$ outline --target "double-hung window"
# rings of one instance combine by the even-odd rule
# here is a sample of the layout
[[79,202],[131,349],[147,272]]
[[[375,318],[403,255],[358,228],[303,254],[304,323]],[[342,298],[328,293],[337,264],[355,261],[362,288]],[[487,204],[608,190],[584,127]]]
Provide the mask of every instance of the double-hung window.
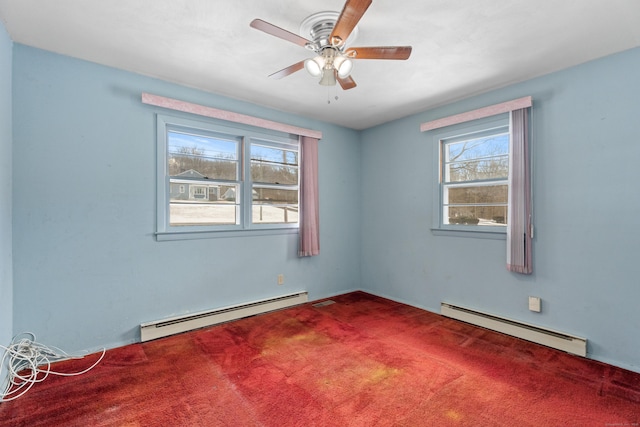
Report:
[[438,166],[438,197],[435,230],[480,231],[505,234],[508,217],[510,132],[508,117],[502,116],[471,125],[467,124],[450,128],[436,134]]
[[158,168],[157,185],[158,239],[211,237],[235,231],[239,232],[276,230],[280,232],[297,231],[299,206],[299,143],[296,137],[273,131],[256,131],[248,127],[233,127],[212,122],[203,122],[158,115]]

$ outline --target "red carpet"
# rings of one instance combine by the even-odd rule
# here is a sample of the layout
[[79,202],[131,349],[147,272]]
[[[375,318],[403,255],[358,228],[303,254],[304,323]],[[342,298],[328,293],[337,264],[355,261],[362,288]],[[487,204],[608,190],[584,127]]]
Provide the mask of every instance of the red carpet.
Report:
[[[108,351],[102,363],[92,371],[79,377],[51,377],[15,401],[0,404],[0,426],[407,426],[638,426],[640,421],[640,374],[570,355],[360,292],[333,298],[335,304],[319,307],[310,304],[143,344],[136,344]],[[93,362],[90,358],[58,364],[55,369],[70,371],[82,369]]]

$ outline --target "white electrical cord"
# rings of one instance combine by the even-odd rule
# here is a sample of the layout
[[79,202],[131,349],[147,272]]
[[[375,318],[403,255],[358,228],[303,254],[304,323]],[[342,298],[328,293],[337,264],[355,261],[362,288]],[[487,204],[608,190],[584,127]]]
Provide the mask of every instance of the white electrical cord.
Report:
[[0,362],[0,375],[5,368],[8,372],[0,390],[0,403],[14,400],[22,396],[36,383],[44,381],[49,374],[61,376],[74,376],[83,374],[94,368],[104,357],[107,349],[102,348],[102,353],[98,360],[88,368],[80,372],[70,373],[62,373],[51,370],[51,363],[69,359],[81,359],[86,356],[73,356],[55,347],[48,347],[35,341],[36,337],[33,333],[27,332],[15,336],[8,348],[0,345],[0,349],[4,350],[4,354]]

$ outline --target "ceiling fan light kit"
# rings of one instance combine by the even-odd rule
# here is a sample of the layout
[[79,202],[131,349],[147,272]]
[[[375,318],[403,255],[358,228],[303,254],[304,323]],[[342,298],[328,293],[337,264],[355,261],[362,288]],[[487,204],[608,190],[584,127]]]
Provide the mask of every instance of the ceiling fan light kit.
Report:
[[[304,61],[304,67],[309,74],[314,77],[320,77],[325,75],[323,74],[333,74],[337,73],[338,77],[343,79],[349,76],[353,68],[353,61],[352,61],[338,50],[331,47],[326,47],[321,51],[321,55],[315,57]],[[320,79],[320,85],[327,85],[326,82],[331,80]],[[334,86],[336,81],[334,77],[333,82]]]
[[[347,0],[341,12],[320,12],[307,17],[300,25],[300,36],[283,29],[260,19],[255,19],[251,22],[250,26],[266,33],[301,46],[316,53],[315,57],[304,60],[269,75],[274,78],[283,78],[303,68],[313,77],[320,77],[319,84],[326,86],[335,86],[337,81],[345,91],[357,86],[351,75],[355,59],[378,59],[405,60],[409,58],[412,50],[411,46],[371,47],[357,47],[347,48],[356,38],[358,34],[357,23],[371,4],[372,0]],[[306,35],[310,36],[311,40],[307,39]]]

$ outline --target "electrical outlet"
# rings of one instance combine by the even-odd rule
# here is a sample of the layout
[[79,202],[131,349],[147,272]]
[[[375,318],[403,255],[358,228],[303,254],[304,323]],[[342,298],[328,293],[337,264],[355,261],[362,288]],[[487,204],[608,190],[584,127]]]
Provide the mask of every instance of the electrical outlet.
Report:
[[282,274],[278,274],[277,279],[278,285],[283,285],[284,283],[284,275]]
[[529,296],[529,310],[535,312],[541,312],[541,300],[539,297]]

